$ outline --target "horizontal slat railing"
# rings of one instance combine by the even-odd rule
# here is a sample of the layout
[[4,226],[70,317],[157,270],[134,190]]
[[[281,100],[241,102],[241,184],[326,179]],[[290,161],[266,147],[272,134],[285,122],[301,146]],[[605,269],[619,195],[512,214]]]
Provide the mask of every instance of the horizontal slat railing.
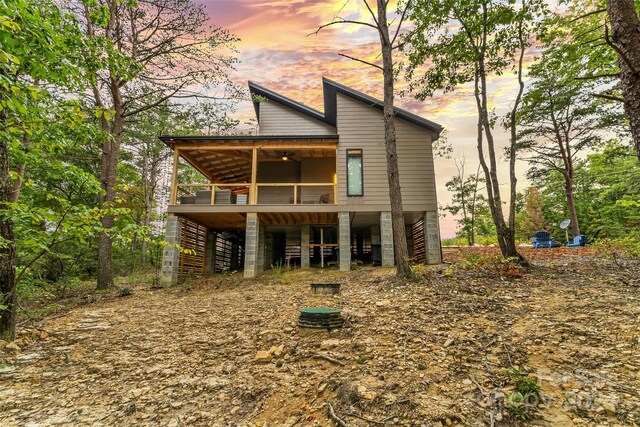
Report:
[[333,183],[256,183],[256,196],[257,204],[290,204],[294,205],[301,204],[335,204],[337,199],[337,184]]
[[178,196],[176,202],[181,205],[192,204],[199,204],[214,205],[219,204],[223,205],[234,204],[249,204],[249,193],[251,184],[247,183],[239,183],[229,184],[217,183],[215,184],[177,184],[177,191]]
[[217,183],[215,184],[177,184],[177,191],[176,204],[185,205],[194,204],[217,205],[225,205],[234,204],[241,205],[252,204],[253,200],[257,205],[283,204],[287,205],[310,204],[336,204],[337,198],[337,183],[256,183],[254,187],[255,197],[251,197],[252,184],[248,183],[223,184]]

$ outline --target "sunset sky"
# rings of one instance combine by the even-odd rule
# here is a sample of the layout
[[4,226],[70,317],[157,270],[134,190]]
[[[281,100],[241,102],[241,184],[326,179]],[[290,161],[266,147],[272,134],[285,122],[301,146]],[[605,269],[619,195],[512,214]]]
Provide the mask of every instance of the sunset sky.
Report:
[[[376,31],[360,25],[342,25],[326,28],[317,35],[310,35],[321,25],[331,21],[341,8],[340,16],[346,19],[367,20],[368,16],[362,0],[352,0],[345,4],[345,0],[195,0],[205,6],[214,23],[229,30],[241,39],[238,45],[240,62],[232,78],[246,87],[246,82],[250,80],[319,110],[323,110],[321,81],[324,76],[381,99],[382,95],[382,75],[378,69],[338,56],[342,53],[375,62],[379,48]],[[464,87],[453,93],[440,94],[425,102],[420,102],[409,96],[397,99],[396,105],[443,125],[454,150],[454,157],[465,157],[468,171],[475,172],[478,165],[475,136],[475,103],[470,87]],[[498,114],[504,114],[512,98],[516,82],[512,74],[500,79],[493,79],[494,95],[492,99]],[[446,204],[451,198],[444,185],[456,172],[453,159],[436,158],[436,177],[439,204]],[[454,218],[449,215],[440,219],[442,237],[450,237],[455,234],[456,224]],[[254,116],[253,109],[248,101],[239,106],[236,116],[244,121]],[[507,190],[508,177],[505,163],[502,179]],[[506,141],[506,134],[498,133],[498,141]],[[519,164],[517,174],[522,175],[525,164]],[[526,185],[522,177],[519,190]],[[397,87],[402,88],[404,82],[399,82]]]

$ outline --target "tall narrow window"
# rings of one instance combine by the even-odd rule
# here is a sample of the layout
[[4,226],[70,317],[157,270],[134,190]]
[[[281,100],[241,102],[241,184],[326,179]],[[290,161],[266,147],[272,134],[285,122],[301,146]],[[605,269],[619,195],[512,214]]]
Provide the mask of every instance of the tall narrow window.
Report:
[[361,149],[348,149],[346,153],[347,161],[347,196],[363,196],[363,174],[362,151]]

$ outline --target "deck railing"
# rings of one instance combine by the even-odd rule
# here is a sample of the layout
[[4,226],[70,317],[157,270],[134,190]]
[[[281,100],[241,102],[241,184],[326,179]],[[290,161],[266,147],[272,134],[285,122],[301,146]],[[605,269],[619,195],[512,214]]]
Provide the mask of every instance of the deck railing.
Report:
[[227,205],[232,204],[245,205],[249,203],[249,193],[251,184],[245,183],[239,183],[235,184],[177,184],[177,196],[176,204],[184,205],[189,204],[220,205]]
[[249,183],[223,184],[217,183],[215,184],[177,184],[175,204],[186,205],[192,204],[209,205],[227,205],[231,204],[240,205],[254,204],[263,205],[289,205],[312,204],[335,204],[337,200],[337,184],[333,183],[257,183],[253,185]]

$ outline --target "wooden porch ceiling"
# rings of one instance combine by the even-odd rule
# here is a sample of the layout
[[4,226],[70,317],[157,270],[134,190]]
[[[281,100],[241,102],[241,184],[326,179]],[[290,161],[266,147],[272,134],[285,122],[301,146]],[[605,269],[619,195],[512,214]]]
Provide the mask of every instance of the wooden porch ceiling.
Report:
[[[251,182],[252,154],[250,150],[225,150],[221,151],[209,150],[186,150],[180,150],[180,155],[214,182],[226,183],[241,182]],[[292,148],[285,150],[277,150],[259,149],[257,155],[259,161],[281,161],[284,154],[290,161],[299,161],[303,158],[317,157],[332,158],[336,156],[335,147],[330,149],[310,149]]]
[[[280,212],[278,213],[258,213],[259,220],[261,226],[277,226],[314,225],[337,224],[338,216],[337,212]],[[246,213],[197,213],[184,213],[179,215],[190,219],[206,227],[216,230],[229,230],[244,229],[246,226]]]
[[335,212],[286,212],[282,213],[259,213],[258,215],[261,225],[269,226],[282,225],[296,225],[319,224],[337,224],[338,218],[338,214]]

